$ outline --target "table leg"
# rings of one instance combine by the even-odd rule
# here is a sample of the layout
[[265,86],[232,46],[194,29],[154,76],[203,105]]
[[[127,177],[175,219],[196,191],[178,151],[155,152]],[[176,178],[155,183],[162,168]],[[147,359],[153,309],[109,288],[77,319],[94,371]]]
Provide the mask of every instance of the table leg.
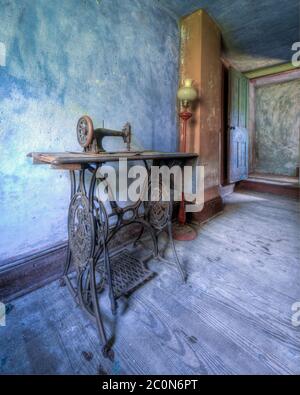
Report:
[[[183,282],[187,281],[186,280],[186,275],[184,271],[176,251],[172,231],[172,220],[173,204],[173,200],[169,201],[163,199],[163,185],[161,181],[158,186],[153,186],[159,191],[155,191],[159,199],[155,201],[150,201],[147,214],[148,220],[153,228],[156,232],[156,241],[162,231],[167,231],[168,236],[177,268],[182,278]],[[156,258],[169,264],[174,265],[170,261],[164,258],[158,250]],[[158,245],[158,240],[155,244]]]
[[93,305],[93,310],[95,315],[98,331],[101,341],[103,345],[102,352],[104,356],[112,360],[114,359],[114,353],[107,340],[107,339],[102,319],[100,309],[97,291],[95,273],[96,266],[93,258],[89,258],[90,275],[90,279],[91,293]]
[[[66,277],[69,271],[71,263],[71,252],[69,244],[69,239],[68,242],[67,249],[67,253],[66,260],[64,266],[62,278],[61,276],[60,281],[60,286],[65,286],[66,284]],[[75,171],[71,170],[69,173],[70,177],[70,186],[71,184],[70,193],[70,202],[76,192],[76,180]]]
[[186,282],[187,275],[186,274],[182,267],[181,263],[178,257],[174,241],[173,237],[172,228],[172,224],[170,220],[168,223],[168,231],[169,239],[171,243],[171,248],[172,246],[173,253],[177,267],[181,275],[183,282]]
[[[99,227],[94,208],[94,198],[97,168],[92,168],[92,174],[88,195],[86,191],[85,169],[79,170],[79,177],[78,188],[76,188],[76,179],[74,171],[70,172],[71,182],[71,199],[68,218],[68,231],[69,235],[67,255],[63,273],[62,285],[66,283],[75,300],[87,314],[95,320],[100,339],[103,346],[102,351],[104,356],[113,359],[113,351],[107,340],[100,309],[99,293],[104,288],[104,280],[97,284],[96,275],[96,267],[97,261],[95,258],[96,245],[102,244],[104,258],[107,262],[107,273],[110,273],[109,263],[106,250],[106,240]],[[72,277],[70,274],[72,262]]]

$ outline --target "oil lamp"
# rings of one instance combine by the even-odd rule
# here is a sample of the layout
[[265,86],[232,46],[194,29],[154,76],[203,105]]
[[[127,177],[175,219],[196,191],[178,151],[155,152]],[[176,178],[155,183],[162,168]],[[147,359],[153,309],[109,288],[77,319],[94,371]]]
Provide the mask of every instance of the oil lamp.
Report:
[[[197,98],[197,93],[196,89],[192,86],[193,80],[188,78],[189,79],[185,79],[183,86],[179,88],[177,93],[177,97],[180,103],[180,109],[179,116],[181,120],[181,133],[180,135],[181,149],[182,153],[187,151],[186,143],[187,121],[192,117],[192,113],[188,109],[191,102]],[[195,239],[197,235],[195,230],[190,226],[186,222],[186,217],[184,195],[183,191],[182,194],[178,215],[178,224],[174,228],[173,235],[174,239],[179,240],[186,241]]]

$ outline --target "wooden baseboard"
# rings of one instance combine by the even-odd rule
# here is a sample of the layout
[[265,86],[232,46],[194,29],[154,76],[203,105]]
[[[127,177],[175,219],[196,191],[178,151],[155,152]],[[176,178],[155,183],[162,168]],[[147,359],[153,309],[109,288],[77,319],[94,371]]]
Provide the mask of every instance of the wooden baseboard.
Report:
[[200,212],[194,213],[192,215],[192,220],[195,221],[200,224],[201,223],[205,222],[219,213],[223,211],[223,201],[220,195],[204,203],[204,207],[203,208]]
[[275,194],[283,196],[287,196],[295,199],[299,199],[300,195],[299,193],[300,191],[299,187],[292,186],[288,185],[282,185],[253,181],[247,180],[243,180],[245,181],[240,181],[236,186],[235,190],[237,191],[242,190],[247,190],[257,192],[259,192]]
[[[6,303],[14,299],[41,287],[61,277],[62,276],[64,263],[67,255],[67,241],[33,254],[29,254],[20,258],[12,259],[1,263],[0,268],[0,302]],[[140,225],[133,225],[129,228],[124,228],[120,237],[115,238],[111,244],[112,249],[128,244],[137,237],[140,229]]]
[[9,263],[0,265],[0,301],[5,302],[29,292],[30,292],[58,278],[62,273],[63,263],[65,262],[67,251],[67,243],[64,242],[37,253],[31,254],[15,260],[11,258]]

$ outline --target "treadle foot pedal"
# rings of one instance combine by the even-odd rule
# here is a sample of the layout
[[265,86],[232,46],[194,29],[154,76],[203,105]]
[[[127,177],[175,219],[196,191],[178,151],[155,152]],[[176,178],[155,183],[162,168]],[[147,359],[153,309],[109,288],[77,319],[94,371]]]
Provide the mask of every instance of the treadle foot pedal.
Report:
[[[114,296],[116,298],[127,295],[131,293],[140,286],[147,281],[154,277],[156,273],[148,269],[143,261],[130,254],[128,250],[123,250],[110,258],[112,281]],[[103,260],[97,265],[96,269],[101,275],[106,277],[106,283],[107,281],[107,275],[103,273],[104,269]]]

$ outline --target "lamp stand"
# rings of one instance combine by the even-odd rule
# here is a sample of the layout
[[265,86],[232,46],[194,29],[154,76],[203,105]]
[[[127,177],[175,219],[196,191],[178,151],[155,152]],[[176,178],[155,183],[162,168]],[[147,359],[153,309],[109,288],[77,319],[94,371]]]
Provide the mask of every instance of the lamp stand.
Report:
[[[196,231],[190,226],[186,222],[185,202],[184,199],[184,192],[182,192],[182,195],[177,219],[178,223],[173,226],[173,239],[180,241],[185,241],[194,240],[197,236]],[[192,113],[185,109],[179,113],[179,116],[182,121],[181,136],[181,142],[182,152],[186,152],[186,138],[187,124],[188,120],[192,117]]]

